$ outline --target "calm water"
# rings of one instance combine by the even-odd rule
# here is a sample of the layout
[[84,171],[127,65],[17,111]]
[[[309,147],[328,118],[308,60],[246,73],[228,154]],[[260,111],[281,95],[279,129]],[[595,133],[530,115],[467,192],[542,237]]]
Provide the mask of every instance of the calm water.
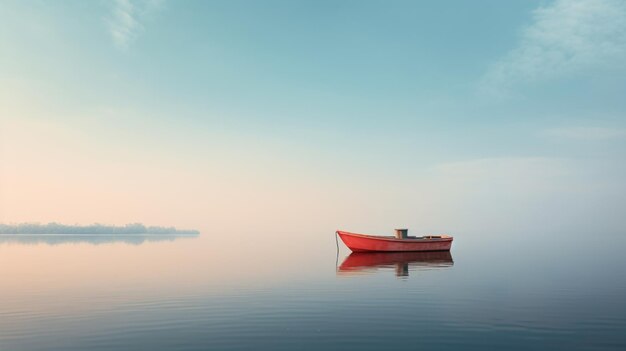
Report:
[[333,232],[272,233],[271,237],[283,240],[264,241],[265,233],[231,233],[218,236],[205,229],[199,237],[157,239],[69,238],[0,238],[0,350],[335,350],[496,349],[549,349],[553,350],[626,349],[626,260],[624,235],[597,233],[539,233],[532,236],[494,233],[457,233],[451,254],[352,255],[342,246],[337,256]]

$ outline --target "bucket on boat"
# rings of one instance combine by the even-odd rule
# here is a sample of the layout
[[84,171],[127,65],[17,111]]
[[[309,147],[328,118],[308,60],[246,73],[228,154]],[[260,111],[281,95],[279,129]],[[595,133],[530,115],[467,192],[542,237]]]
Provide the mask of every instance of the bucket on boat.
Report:
[[408,229],[395,229],[395,235],[397,239],[406,239],[408,236]]

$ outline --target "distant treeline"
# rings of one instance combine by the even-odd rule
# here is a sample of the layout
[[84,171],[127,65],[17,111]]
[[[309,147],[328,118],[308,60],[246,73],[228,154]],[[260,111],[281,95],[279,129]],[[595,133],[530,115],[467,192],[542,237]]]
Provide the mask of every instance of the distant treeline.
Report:
[[98,224],[84,226],[76,225],[66,225],[55,223],[42,224],[36,223],[22,223],[20,224],[0,224],[0,234],[193,234],[197,235],[200,232],[196,230],[178,230],[174,227],[159,227],[153,226],[147,227],[140,223],[128,224],[124,226],[113,226]]

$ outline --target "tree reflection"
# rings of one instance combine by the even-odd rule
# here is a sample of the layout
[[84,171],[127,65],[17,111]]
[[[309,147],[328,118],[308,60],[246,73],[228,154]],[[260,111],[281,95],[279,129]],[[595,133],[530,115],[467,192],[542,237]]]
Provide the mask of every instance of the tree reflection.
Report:
[[160,234],[155,235],[145,234],[128,235],[114,234],[21,234],[13,235],[9,234],[0,234],[0,244],[10,244],[33,245],[43,244],[50,245],[87,243],[94,245],[114,243],[122,243],[134,245],[140,245],[147,242],[172,241],[184,238],[198,238],[197,234],[178,234],[174,235]]

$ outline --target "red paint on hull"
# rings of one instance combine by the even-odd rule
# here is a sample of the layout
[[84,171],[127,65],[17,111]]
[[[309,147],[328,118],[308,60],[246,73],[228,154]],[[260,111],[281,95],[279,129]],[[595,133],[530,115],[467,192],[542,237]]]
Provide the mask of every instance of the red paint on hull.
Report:
[[392,237],[376,236],[352,233],[341,231],[336,232],[348,248],[354,252],[393,252],[416,251],[449,251],[452,245],[453,237],[445,235],[434,237],[410,237],[406,239],[399,239]]

